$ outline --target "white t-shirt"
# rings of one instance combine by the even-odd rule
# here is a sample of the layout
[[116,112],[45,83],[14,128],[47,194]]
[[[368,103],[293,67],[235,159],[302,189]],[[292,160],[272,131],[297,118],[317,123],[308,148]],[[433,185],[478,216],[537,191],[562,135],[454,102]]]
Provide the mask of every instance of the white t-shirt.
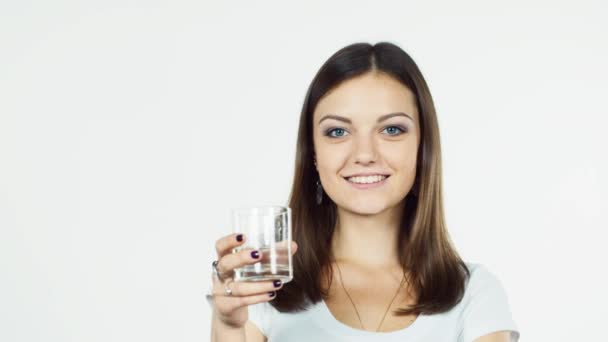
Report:
[[465,293],[462,301],[447,312],[433,315],[419,315],[414,322],[404,329],[390,332],[374,332],[353,328],[337,320],[333,315],[323,300],[315,304],[305,311],[290,313],[281,313],[267,302],[249,305],[249,320],[257,326],[268,339],[268,342],[308,342],[312,341],[335,342],[365,342],[369,341],[388,342],[418,342],[422,341],[443,342],[471,342],[482,336],[493,332],[507,330],[511,331],[511,342],[517,342],[520,334],[511,314],[507,295],[499,279],[482,264],[466,263],[472,275],[465,287]]

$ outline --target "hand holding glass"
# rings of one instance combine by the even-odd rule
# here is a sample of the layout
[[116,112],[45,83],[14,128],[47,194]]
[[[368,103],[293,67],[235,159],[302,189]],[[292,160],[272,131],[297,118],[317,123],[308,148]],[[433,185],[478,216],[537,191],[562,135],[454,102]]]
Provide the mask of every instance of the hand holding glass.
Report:
[[292,255],[291,250],[292,231],[291,222],[291,208],[281,206],[262,206],[260,207],[232,209],[232,228],[234,233],[241,233],[246,236],[245,243],[233,249],[231,253],[236,253],[243,249],[258,250],[260,255],[259,262],[234,269],[234,281],[250,281],[254,282],[279,279],[285,284],[293,279]]

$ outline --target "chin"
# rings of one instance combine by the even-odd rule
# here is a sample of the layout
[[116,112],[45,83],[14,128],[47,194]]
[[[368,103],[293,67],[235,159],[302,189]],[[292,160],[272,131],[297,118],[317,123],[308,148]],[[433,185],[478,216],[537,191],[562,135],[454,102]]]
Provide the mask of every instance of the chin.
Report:
[[368,199],[356,200],[351,200],[347,203],[345,205],[339,206],[343,209],[360,215],[373,215],[378,214],[386,210],[388,207],[386,204],[380,201],[376,201]]

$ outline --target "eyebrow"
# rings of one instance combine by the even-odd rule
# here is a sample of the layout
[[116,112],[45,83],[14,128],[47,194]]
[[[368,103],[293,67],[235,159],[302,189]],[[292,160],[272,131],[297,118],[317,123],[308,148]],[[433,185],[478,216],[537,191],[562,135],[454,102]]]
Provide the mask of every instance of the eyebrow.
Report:
[[[396,113],[391,113],[381,116],[377,119],[377,123],[379,123],[392,117],[399,116],[403,116],[408,118],[413,121],[414,121],[412,117],[409,115],[405,113],[401,112],[394,112]],[[328,119],[333,119],[344,122],[350,124],[353,122],[348,118],[332,114],[328,114],[319,120],[319,125],[323,120]]]

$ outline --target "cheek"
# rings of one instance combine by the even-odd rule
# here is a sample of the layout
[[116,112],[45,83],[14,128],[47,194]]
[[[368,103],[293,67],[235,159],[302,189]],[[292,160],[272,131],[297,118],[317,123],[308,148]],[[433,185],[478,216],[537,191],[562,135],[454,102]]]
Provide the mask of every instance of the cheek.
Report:
[[406,157],[403,162],[403,165],[405,169],[411,172],[416,172],[417,160],[416,154],[411,154]]
[[389,152],[386,157],[389,162],[389,165],[393,166],[396,171],[401,172],[415,172],[416,168],[417,160],[417,148],[414,146],[407,146],[399,149],[395,149]]
[[416,155],[410,155],[405,155],[393,161],[392,166],[396,173],[393,181],[396,186],[396,189],[408,189],[414,183],[416,175],[416,168],[417,164]]
[[321,161],[324,169],[329,171],[330,170],[334,170],[342,166],[349,156],[349,151],[348,147],[344,144],[343,146],[333,145],[329,146],[325,146],[321,145],[316,151],[317,159]]
[[406,184],[413,183],[415,179],[416,175],[416,163],[414,159],[413,161],[408,160],[408,161],[403,163],[398,171],[399,177],[394,180],[398,180],[401,183]]

